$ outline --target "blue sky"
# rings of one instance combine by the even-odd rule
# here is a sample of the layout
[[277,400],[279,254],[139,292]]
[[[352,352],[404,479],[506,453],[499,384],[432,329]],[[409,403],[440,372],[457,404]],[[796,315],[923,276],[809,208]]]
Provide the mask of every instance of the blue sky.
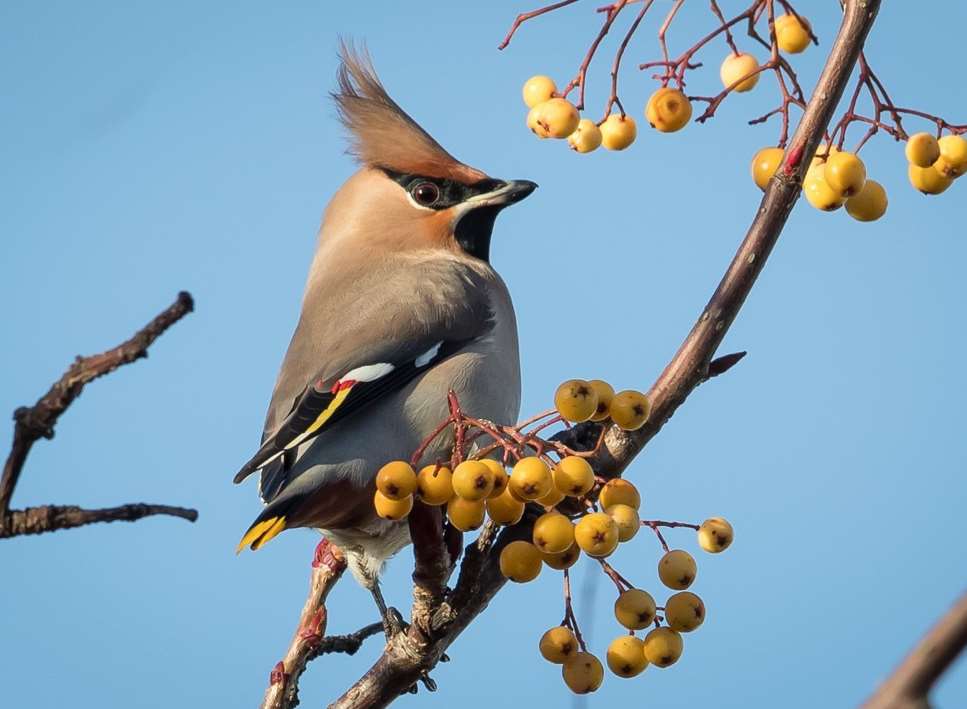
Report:
[[[523,2],[458,3],[430,0],[420,3],[5,3],[0,6],[1,135],[0,304],[6,344],[0,351],[0,413],[34,401],[75,356],[118,343],[187,288],[198,309],[155,344],[151,357],[92,385],[59,423],[56,438],[33,449],[14,506],[55,503],[103,506],[142,500],[198,507],[198,523],[159,518],[8,541],[0,545],[0,660],[9,706],[255,706],[288,640],[304,596],[315,533],[290,531],[256,554],[234,555],[235,543],[258,510],[254,483],[232,486],[231,475],[254,449],[279,361],[293,328],[320,215],[328,197],[353,170],[329,101],[339,35],[366,40],[389,91],[453,153],[498,177],[535,179],[541,189],[498,221],[492,256],[515,296],[521,333],[525,413],[546,408],[558,381],[575,376],[605,378],[620,388],[646,388],[675,350],[724,270],[759,202],[747,170],[753,151],[776,140],[777,124],[749,128],[744,122],[775,105],[770,82],[724,105],[714,121],[668,136],[645,130],[626,153],[579,156],[527,133],[518,87],[532,73],[569,78],[598,26],[589,0],[525,27],[507,52],[494,49]],[[764,273],[722,348],[751,353],[735,370],[698,390],[627,473],[643,492],[645,516],[689,520],[724,514],[736,524],[736,543],[722,556],[700,555],[696,590],[707,601],[708,621],[687,640],[680,664],[630,681],[611,676],[589,705],[641,700],[659,706],[815,707],[856,705],[967,584],[961,546],[966,454],[961,403],[967,384],[962,323],[965,185],[928,199],[908,187],[902,147],[884,136],[863,149],[867,167],[889,192],[891,209],[882,221],[864,225],[799,204]],[[536,640],[562,616],[558,576],[545,572],[536,583],[504,591],[434,674],[442,690],[400,704],[427,707],[569,702],[557,669],[539,660]],[[906,3],[885,3],[868,55],[898,102],[967,121],[960,33],[967,9],[945,2],[942,17]],[[319,707],[368,666],[381,648],[373,640],[356,657],[317,660],[303,680],[303,703]],[[586,567],[576,573],[579,615],[599,655],[616,634],[609,583],[585,581]],[[632,66],[656,57],[653,17],[630,47],[621,96],[637,118],[654,84]],[[331,632],[348,632],[375,619],[370,598],[347,578],[330,597]],[[656,542],[645,534],[616,554],[617,568],[658,595]],[[803,4],[824,42],[796,60],[808,91],[836,24],[836,2]],[[687,7],[670,35],[673,53],[712,25],[704,3]],[[589,72],[589,114],[598,118],[606,93],[613,37]],[[392,603],[408,605],[410,554],[404,553],[389,567],[385,589]],[[959,664],[935,694],[940,706],[959,706],[967,695],[967,672]],[[714,91],[725,46],[718,43],[689,87],[697,94]],[[671,534],[672,544],[695,550],[691,533]]]

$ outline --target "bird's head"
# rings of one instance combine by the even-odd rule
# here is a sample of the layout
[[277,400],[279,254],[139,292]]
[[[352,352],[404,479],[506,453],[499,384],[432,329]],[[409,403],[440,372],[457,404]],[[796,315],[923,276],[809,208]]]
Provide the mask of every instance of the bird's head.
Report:
[[538,186],[529,180],[498,180],[455,159],[393,101],[378,78],[367,54],[342,46],[337,91],[332,94],[341,119],[350,136],[349,151],[363,167],[336,193],[327,211],[326,224],[355,243],[342,246],[399,250],[448,249],[487,261],[494,222],[500,210],[525,198]]

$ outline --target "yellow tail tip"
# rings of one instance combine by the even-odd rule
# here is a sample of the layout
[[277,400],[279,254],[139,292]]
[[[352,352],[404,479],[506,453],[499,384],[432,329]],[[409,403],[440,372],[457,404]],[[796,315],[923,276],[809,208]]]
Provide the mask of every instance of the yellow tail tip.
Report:
[[246,546],[250,546],[253,551],[259,549],[266,543],[283,531],[286,527],[286,520],[283,515],[282,517],[272,517],[252,525],[242,538],[237,547],[236,554],[240,553]]

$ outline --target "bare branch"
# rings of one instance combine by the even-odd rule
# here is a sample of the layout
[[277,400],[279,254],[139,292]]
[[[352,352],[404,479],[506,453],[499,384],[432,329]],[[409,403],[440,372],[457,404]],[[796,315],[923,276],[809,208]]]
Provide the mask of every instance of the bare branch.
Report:
[[562,0],[561,2],[557,2],[530,12],[522,13],[516,17],[510,29],[504,39],[498,46],[499,51],[505,49],[510,43],[514,35],[522,23],[541,15],[575,3],[578,0]]
[[891,675],[862,707],[862,709],[929,709],[928,694],[934,685],[967,645],[967,593],[965,593],[945,615],[935,624]]
[[[324,638],[327,622],[327,614],[325,603],[329,593],[345,572],[346,560],[341,550],[324,538],[318,545],[313,559],[309,593],[300,617],[296,632],[283,659],[277,663],[270,674],[270,681],[260,709],[289,709],[298,705],[298,681],[308,662],[319,655],[328,652],[349,652],[349,650],[324,649],[324,640],[329,640],[331,645],[337,645],[335,638]],[[378,631],[368,632],[372,626],[367,626],[356,633],[360,642]],[[377,630],[382,630],[382,624],[378,624]]]
[[97,509],[85,509],[75,506],[58,506],[48,505],[10,511],[0,528],[0,539],[23,535],[38,534],[82,526],[90,524],[123,521],[133,522],[148,516],[163,515],[179,517],[192,522],[197,520],[198,514],[196,510],[181,507],[141,503],[131,503],[117,507]]
[[[97,378],[110,373],[119,367],[145,357],[151,344],[170,327],[193,309],[193,300],[188,292],[180,292],[175,302],[124,343],[103,353],[86,357],[78,357],[66,372],[34,406],[18,408],[14,413],[15,425],[13,443],[0,479],[0,529],[9,530],[14,527],[8,522],[11,499],[24,464],[33,444],[40,438],[52,439],[57,420],[81,393],[85,385]],[[30,533],[71,527],[96,521],[109,521],[107,517],[74,524],[67,523]],[[79,512],[79,508],[50,508],[64,510],[73,510],[72,514]],[[117,516],[110,519],[137,519],[138,517]]]

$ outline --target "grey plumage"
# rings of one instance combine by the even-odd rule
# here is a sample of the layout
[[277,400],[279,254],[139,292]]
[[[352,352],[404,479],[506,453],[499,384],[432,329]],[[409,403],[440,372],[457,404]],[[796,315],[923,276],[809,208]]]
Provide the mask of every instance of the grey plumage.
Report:
[[[354,135],[354,150],[365,165],[341,187],[327,207],[305,290],[300,318],[279,372],[264,427],[262,448],[236,477],[237,482],[261,467],[260,492],[266,506],[241,542],[256,548],[287,527],[319,528],[345,551],[352,571],[361,584],[373,589],[384,561],[409,542],[406,524],[379,519],[373,505],[375,473],[389,460],[408,459],[428,433],[448,416],[447,391],[452,389],[468,413],[501,423],[512,423],[517,417],[521,393],[516,321],[508,290],[489,262],[489,242],[496,213],[533,191],[533,182],[496,180],[453,159],[389,98],[366,59],[345,49],[338,101],[344,122]],[[425,452],[424,463],[447,457],[452,441],[443,436]]]

